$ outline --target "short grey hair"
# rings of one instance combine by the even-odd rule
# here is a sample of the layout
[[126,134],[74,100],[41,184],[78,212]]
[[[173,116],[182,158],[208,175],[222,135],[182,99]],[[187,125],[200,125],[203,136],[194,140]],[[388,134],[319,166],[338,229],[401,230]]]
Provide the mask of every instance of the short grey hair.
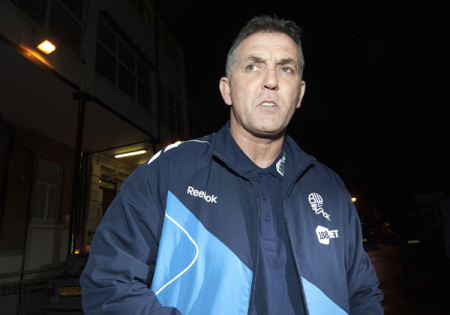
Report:
[[302,49],[301,38],[303,31],[295,22],[265,15],[255,17],[248,22],[241,30],[233,42],[227,56],[225,73],[227,78],[231,81],[232,68],[238,56],[240,45],[245,39],[257,33],[280,33],[285,34],[293,40],[297,46],[298,50],[300,65],[300,75],[302,75],[305,63]]

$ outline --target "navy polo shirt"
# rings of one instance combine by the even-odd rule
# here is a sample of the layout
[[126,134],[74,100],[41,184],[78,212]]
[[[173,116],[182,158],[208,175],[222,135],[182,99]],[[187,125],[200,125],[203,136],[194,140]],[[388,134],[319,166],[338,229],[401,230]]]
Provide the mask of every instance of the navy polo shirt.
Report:
[[256,288],[254,294],[254,305],[250,306],[251,314],[305,314],[302,296],[298,278],[295,268],[294,261],[290,248],[286,226],[283,212],[282,187],[283,175],[277,171],[277,163],[284,163],[285,154],[283,150],[271,166],[265,169],[260,168],[251,161],[233,140],[233,147],[238,168],[245,172],[255,186],[258,196],[260,208],[260,246],[259,261],[256,274]]

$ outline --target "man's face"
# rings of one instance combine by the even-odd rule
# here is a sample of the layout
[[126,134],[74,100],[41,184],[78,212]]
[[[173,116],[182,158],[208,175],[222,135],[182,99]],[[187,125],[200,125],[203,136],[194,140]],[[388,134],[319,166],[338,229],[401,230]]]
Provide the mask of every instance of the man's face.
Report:
[[257,33],[242,41],[232,72],[231,84],[227,78],[222,78],[220,82],[220,89],[225,103],[231,106],[230,122],[232,131],[261,138],[277,138],[283,135],[296,109],[300,107],[306,84],[301,79],[301,72],[297,46],[289,36],[281,33]]

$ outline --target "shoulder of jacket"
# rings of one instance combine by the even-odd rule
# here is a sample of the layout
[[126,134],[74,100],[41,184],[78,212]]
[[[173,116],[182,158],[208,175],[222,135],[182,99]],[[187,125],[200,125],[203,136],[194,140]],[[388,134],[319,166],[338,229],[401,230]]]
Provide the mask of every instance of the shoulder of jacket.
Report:
[[321,180],[323,180],[329,183],[334,183],[342,189],[347,190],[343,181],[339,174],[329,167],[322,163],[316,160],[311,164],[313,165],[312,169],[314,170]]
[[162,158],[174,161],[180,161],[186,164],[192,161],[192,162],[197,161],[207,156],[210,150],[211,146],[211,141],[213,141],[213,135],[209,135],[201,138],[179,142],[169,145],[165,147],[151,157],[145,164],[149,165]]

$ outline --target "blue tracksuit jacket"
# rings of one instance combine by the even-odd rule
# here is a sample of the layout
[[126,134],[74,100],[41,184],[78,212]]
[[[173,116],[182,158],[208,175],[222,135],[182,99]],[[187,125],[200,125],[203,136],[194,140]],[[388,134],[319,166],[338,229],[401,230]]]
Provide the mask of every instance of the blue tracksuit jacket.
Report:
[[[260,223],[259,201],[254,186],[235,165],[235,158],[227,136],[229,123],[217,133],[203,138],[166,147],[134,172],[125,182],[98,227],[91,248],[89,261],[81,278],[83,293],[83,307],[86,314],[247,314],[252,303],[259,249]],[[382,297],[375,272],[363,248],[359,218],[348,193],[339,177],[329,169],[302,151],[290,137],[285,137],[285,159],[276,165],[284,175],[283,187],[284,213],[290,244],[301,285],[307,314],[383,314],[380,304]]]

